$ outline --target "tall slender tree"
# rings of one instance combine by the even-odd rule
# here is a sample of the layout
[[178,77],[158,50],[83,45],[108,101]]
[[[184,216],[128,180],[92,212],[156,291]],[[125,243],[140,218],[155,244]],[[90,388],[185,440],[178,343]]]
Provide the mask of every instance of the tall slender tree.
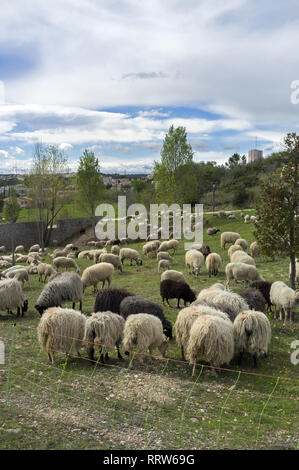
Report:
[[[13,187],[10,187],[9,190],[8,200],[5,202],[4,207],[4,212],[3,210],[5,220],[9,223],[12,224],[16,223],[18,219],[20,211],[20,206],[17,200],[17,195]],[[13,260],[13,266],[15,263],[15,247],[14,230],[11,230],[11,248]]]

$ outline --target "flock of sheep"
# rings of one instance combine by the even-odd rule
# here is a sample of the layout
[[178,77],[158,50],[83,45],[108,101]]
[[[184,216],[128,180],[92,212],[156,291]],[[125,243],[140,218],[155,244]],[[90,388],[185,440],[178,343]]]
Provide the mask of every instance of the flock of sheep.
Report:
[[[94,361],[94,349],[99,348],[99,360],[104,363],[110,350],[116,346],[118,358],[122,358],[120,349],[124,350],[131,361],[135,349],[139,355],[147,351],[151,354],[156,347],[164,358],[172,336],[172,324],[166,317],[160,305],[126,290],[110,287],[116,269],[122,272],[126,260],[139,267],[144,262],[138,250],[121,246],[126,240],[110,240],[106,242],[91,242],[91,249],[80,251],[70,243],[65,248],[43,253],[38,245],[32,246],[26,256],[23,245],[16,248],[16,265],[12,267],[12,256],[0,256],[0,266],[3,270],[0,276],[0,310],[15,311],[22,317],[29,307],[23,288],[26,281],[30,284],[29,275],[37,274],[40,282],[45,284],[34,306],[41,316],[38,328],[38,341],[47,352],[51,361],[55,361],[55,352],[69,353],[73,348],[78,356],[83,345],[90,359]],[[275,317],[279,308],[281,320],[294,320],[294,311],[299,301],[299,293],[280,281],[269,283],[261,276],[256,267],[255,258],[260,254],[258,245],[255,241],[248,247],[248,242],[235,232],[222,232],[221,237],[221,247],[223,251],[229,243],[228,255],[231,261],[225,267],[226,284],[215,284],[196,295],[187,282],[184,273],[171,269],[171,263],[179,248],[179,242],[173,239],[166,241],[155,240],[145,243],[142,250],[143,258],[156,257],[158,264],[158,273],[162,270],[160,288],[162,303],[176,298],[178,309],[182,300],[185,307],[178,313],[174,326],[176,343],[180,347],[183,361],[187,357],[195,372],[196,364],[199,359],[207,362],[213,370],[227,364],[236,356],[240,365],[244,352],[252,355],[256,367],[258,357],[267,355],[271,337],[271,327],[265,311],[275,308]],[[198,276],[204,264],[210,276],[217,276],[222,263],[221,254],[211,253],[210,246],[194,244],[185,254],[185,265],[190,275]],[[92,285],[96,293],[94,313],[89,317],[81,313],[84,291]],[[231,281],[249,283],[249,288],[239,295],[230,290]],[[94,262],[81,273],[76,259],[86,258]],[[72,302],[72,309],[61,307],[66,302]],[[52,264],[43,262],[46,255],[52,260]],[[102,282],[102,289],[97,292],[98,282]],[[298,282],[299,264],[297,260],[296,269]],[[27,268],[17,263],[28,263]],[[74,309],[78,302],[80,312]],[[211,229],[207,229],[208,234],[212,236]],[[251,255],[246,254],[249,247]],[[106,251],[111,245],[111,252]],[[67,271],[59,272],[63,268]]]

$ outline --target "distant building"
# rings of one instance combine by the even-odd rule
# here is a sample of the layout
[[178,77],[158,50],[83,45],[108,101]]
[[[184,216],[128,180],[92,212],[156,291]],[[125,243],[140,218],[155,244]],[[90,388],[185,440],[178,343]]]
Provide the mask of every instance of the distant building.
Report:
[[263,159],[263,151],[255,149],[251,149],[253,150],[249,150],[248,157],[248,162],[250,163],[258,160]]

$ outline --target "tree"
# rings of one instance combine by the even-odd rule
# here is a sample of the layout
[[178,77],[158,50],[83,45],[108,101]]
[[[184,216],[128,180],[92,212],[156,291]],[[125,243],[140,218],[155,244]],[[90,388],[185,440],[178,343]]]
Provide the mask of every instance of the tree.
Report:
[[33,201],[35,207],[37,208],[39,216],[39,239],[42,249],[49,244],[54,223],[58,215],[67,201],[69,196],[70,184],[70,180],[63,175],[68,172],[67,159],[63,153],[59,150],[57,146],[51,145],[44,147],[39,143],[34,146],[34,159],[32,168],[30,173],[25,179],[25,184],[29,189],[29,194]]
[[[6,202],[5,201],[3,214],[5,219],[8,223],[13,224],[17,222],[21,208],[17,200],[17,196],[15,191],[13,187],[9,187],[9,196],[7,201]],[[11,230],[11,247],[13,259],[13,266],[15,263],[15,253],[14,230]]]
[[[85,149],[81,158],[80,157],[79,165],[76,176],[76,184],[78,192],[78,200],[82,207],[94,218],[96,208],[104,194],[105,188],[100,170],[99,159],[95,157],[94,153]],[[93,229],[95,229],[95,221],[93,218]]]
[[230,158],[229,156],[228,162],[225,163],[226,166],[230,169],[232,169],[239,166],[240,165],[245,165],[246,163],[246,156],[244,155],[241,157],[238,153],[234,153]]
[[299,224],[296,215],[298,200],[298,189],[299,137],[294,133],[289,133],[284,139],[284,143],[286,150],[284,164],[271,176],[266,179],[261,188],[261,196],[257,208],[257,214],[260,218],[255,232],[255,236],[264,254],[272,256],[276,254],[288,255],[291,263],[291,274],[290,279],[292,288],[295,289],[295,265],[296,253],[299,247]]
[[154,179],[156,195],[156,199],[160,202],[171,204],[175,202],[181,204],[190,202],[193,199],[196,192],[196,179],[194,170],[193,153],[191,145],[187,143],[187,136],[186,129],[180,125],[176,130],[172,124],[164,139],[161,154],[161,163],[155,161],[154,170]]

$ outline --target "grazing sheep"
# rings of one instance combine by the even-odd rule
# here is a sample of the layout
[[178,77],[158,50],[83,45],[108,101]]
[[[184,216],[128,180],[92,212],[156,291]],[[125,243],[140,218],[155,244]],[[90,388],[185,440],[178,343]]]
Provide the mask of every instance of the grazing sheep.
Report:
[[166,319],[162,308],[158,304],[151,301],[147,299],[137,296],[133,296],[124,298],[120,305],[120,314],[123,318],[127,319],[128,315],[134,315],[140,313],[147,313],[154,316],[158,317],[162,322],[165,335],[171,339],[172,339],[172,325],[170,321]]
[[157,255],[157,259],[158,261],[163,260],[161,259],[167,260],[171,262],[173,259],[169,253],[167,252],[165,252],[161,251],[163,252],[158,252]]
[[112,264],[113,266],[121,272],[122,272],[122,264],[119,256],[109,253],[104,253],[100,256],[99,261],[100,263],[104,263],[103,262]]
[[124,261],[125,259],[129,259],[130,261],[130,265],[132,265],[133,260],[135,261],[136,265],[142,265],[142,261],[139,254],[137,250],[129,248],[121,248],[120,252],[120,256],[119,254],[122,263],[124,266]]
[[244,223],[246,223],[246,224],[250,222],[250,215],[246,214],[248,215],[245,215],[244,219]]
[[107,252],[106,248],[102,248],[104,249],[98,249],[89,251],[88,257],[91,259],[93,259],[94,263],[98,263],[99,262],[99,258],[104,254],[107,254]]
[[42,291],[37,300],[35,307],[38,312],[42,315],[44,311],[50,307],[61,307],[62,304],[69,301],[72,302],[72,308],[75,309],[75,303],[80,301],[80,310],[82,310],[83,284],[78,274],[71,272],[65,272],[61,274],[57,272],[56,276],[53,280],[49,281]]
[[190,335],[190,332],[192,325],[199,315],[211,315],[218,316],[222,318],[227,321],[230,321],[228,316],[224,313],[214,308],[203,305],[193,305],[188,307],[181,310],[178,315],[174,326],[176,334],[176,343],[180,346],[181,350],[181,359],[185,362],[185,357],[184,352],[187,347]]
[[88,287],[94,285],[94,292],[96,292],[98,281],[103,283],[102,287],[104,287],[107,280],[109,288],[112,281],[114,271],[114,267],[111,263],[102,262],[102,263],[94,265],[88,267],[84,270],[81,278],[83,285],[83,291]]
[[78,255],[78,259],[82,259],[86,258],[91,260],[92,258],[93,260],[93,255],[91,254],[91,250],[85,250],[81,251]]
[[259,291],[263,296],[266,302],[267,310],[269,309],[271,313],[272,311],[272,304],[270,298],[270,292],[272,284],[271,282],[265,281],[257,281],[252,283],[251,283],[249,287],[252,288],[259,290]]
[[237,262],[235,263],[239,262],[254,266],[256,266],[254,259],[249,255],[243,251],[235,251],[231,256],[231,261],[232,263]]
[[94,312],[99,312],[110,311],[114,313],[120,314],[120,305],[123,299],[130,296],[134,296],[135,294],[129,291],[122,289],[105,288],[98,291],[95,302],[94,307]]
[[241,311],[250,309],[248,305],[243,298],[239,295],[230,291],[224,290],[222,289],[222,285],[215,284],[215,285],[201,291],[197,297],[197,300],[191,305],[199,305],[203,302],[212,307],[218,310],[225,312],[229,317],[232,322],[235,318]]
[[227,280],[226,285],[228,286],[231,280],[240,281],[244,281],[244,287],[246,287],[246,282],[260,281],[264,281],[264,279],[259,273],[256,267],[251,265],[240,262],[231,263],[227,264],[225,272],[226,272],[226,276]]
[[163,259],[159,261],[158,266],[158,273],[160,273],[160,269],[167,270],[171,269],[170,268],[170,262],[167,260]]
[[173,254],[175,254],[179,247],[179,242],[177,240],[173,239],[172,239],[167,242],[168,249],[167,251],[171,249],[173,250]]
[[11,312],[17,308],[17,316],[21,316],[23,317],[28,308],[28,301],[25,297],[20,282],[14,279],[4,279],[0,281],[0,310],[7,310]]
[[[54,269],[52,265],[45,263],[40,263],[37,267],[37,273],[39,276],[39,282],[47,282],[46,281],[47,277],[57,273],[55,269]],[[43,275],[44,277],[44,281],[42,279]]]
[[199,275],[200,273],[200,268],[203,266],[204,262],[204,258],[203,254],[195,249],[186,252],[185,257],[185,264],[188,268],[189,274]]
[[160,283],[160,294],[162,299],[163,305],[165,300],[170,307],[169,299],[177,299],[178,301],[177,308],[180,308],[180,299],[184,300],[184,306],[188,302],[190,303],[195,301],[196,297],[194,292],[187,283],[175,281],[168,279],[164,280]]
[[17,280],[22,283],[22,284],[24,288],[24,282],[27,281],[28,285],[31,287],[28,270],[25,268],[20,268],[9,272],[6,277],[9,278],[13,278]]
[[6,252],[6,247],[4,246],[0,246],[0,252],[2,253]]
[[228,255],[230,259],[234,252],[235,253],[237,251],[243,251],[242,247],[239,245],[231,245],[228,250]]
[[[294,321],[294,311],[299,303],[299,290],[295,291],[289,287],[284,283],[280,281],[275,281],[277,282],[273,282],[270,291],[270,299],[272,304],[280,309],[280,320],[284,320],[284,322],[288,320]],[[275,313],[275,319],[276,317],[276,311]]]
[[169,279],[176,281],[183,282],[187,283],[186,282],[186,280],[184,276],[181,272],[174,270],[166,270],[168,271],[164,271],[161,276],[161,281]]
[[229,220],[237,220],[237,219],[236,215],[232,214],[229,214],[228,217]]
[[158,247],[157,246],[154,242],[151,241],[143,245],[143,254],[146,258],[147,257],[152,254],[155,256],[157,252]]
[[28,256],[27,260],[27,264],[31,264],[33,263],[37,265],[38,264],[41,262],[41,258],[38,253],[34,252],[29,255]]
[[247,253],[248,247],[248,243],[245,239],[239,238],[239,240],[238,238],[234,244],[237,246],[241,246],[245,253],[246,251]]
[[64,309],[57,307],[51,307],[53,308],[48,308],[40,320],[37,328],[38,340],[40,345],[48,354],[49,360],[54,364],[56,352],[66,353],[66,355],[70,354],[73,347],[80,358],[80,349],[83,345],[82,341],[84,336],[86,317],[79,312],[71,309]]
[[158,253],[163,252],[168,252],[168,241],[163,241],[165,242],[162,242],[158,249]]
[[5,260],[0,260],[0,269],[5,269],[11,267],[12,267],[12,263]]
[[251,310],[241,312],[236,318],[233,325],[235,344],[236,353],[239,354],[239,365],[241,365],[244,352],[247,352],[254,357],[254,367],[257,367],[257,358],[261,355],[266,356],[271,339],[271,328],[269,320],[262,312]]
[[219,232],[220,232],[220,229],[218,229],[215,227],[211,228],[208,228],[207,230],[207,234],[210,236],[214,235]]
[[264,297],[260,291],[258,289],[254,288],[249,288],[244,292],[239,295],[246,301],[249,306],[250,310],[253,310],[265,313],[266,311],[266,301]]
[[56,257],[53,261],[53,262],[58,272],[59,270],[59,268],[64,268],[68,269],[71,268],[75,268],[75,272],[78,274],[80,274],[80,269],[76,262],[75,263],[74,259],[66,257]]
[[105,358],[108,359],[108,351],[116,346],[118,358],[122,359],[119,348],[123,338],[123,333],[125,322],[125,320],[119,315],[110,311],[96,312],[86,320],[85,329],[84,340],[86,343],[86,348],[90,359],[94,361],[94,347],[96,346],[101,350],[100,362],[104,364],[104,355],[106,352]]
[[239,234],[235,232],[223,232],[221,235],[221,248],[224,249],[227,243],[234,244],[237,239],[241,238],[240,234]]
[[119,245],[113,245],[111,248],[111,254],[113,254],[119,256],[120,252],[120,248]]
[[193,364],[192,375],[193,377],[195,373],[196,363],[198,358],[202,358],[212,366],[214,373],[216,373],[215,368],[219,367],[224,364],[229,364],[234,354],[234,333],[232,323],[217,316],[209,315],[199,315],[198,317],[191,326],[190,335],[187,347],[187,354],[190,364]]
[[29,250],[29,253],[38,252],[39,252],[40,248],[40,245],[38,244],[31,246]]
[[206,261],[206,267],[209,273],[209,278],[211,275],[211,274],[215,276],[217,275],[222,263],[222,260],[219,254],[215,253],[211,253],[207,256]]
[[26,250],[25,249],[24,245],[19,245],[15,248],[14,252],[17,253],[22,253]]
[[127,320],[125,324],[124,331],[123,346],[125,350],[129,351],[129,359],[132,360],[133,348],[136,346],[138,355],[148,349],[150,355],[152,355],[155,348],[158,348],[162,356],[165,357],[166,351],[170,340],[163,334],[163,327],[160,319],[152,315],[144,313],[138,313],[140,314],[131,315]]
[[254,243],[251,243],[250,247],[250,251],[251,255],[253,258],[257,258],[260,254],[260,247],[256,241],[252,242]]
[[28,255],[18,255],[16,258],[16,262],[19,263],[27,263],[28,257]]

